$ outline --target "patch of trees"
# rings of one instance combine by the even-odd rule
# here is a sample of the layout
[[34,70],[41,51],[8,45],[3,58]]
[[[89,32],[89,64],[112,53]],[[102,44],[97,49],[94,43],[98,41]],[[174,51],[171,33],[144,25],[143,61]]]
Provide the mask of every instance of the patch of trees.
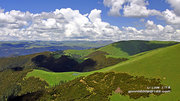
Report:
[[126,73],[119,73],[109,72],[107,73],[95,73],[90,75],[86,77],[80,77],[71,81],[62,84],[54,87],[53,88],[49,88],[42,91],[37,92],[20,96],[17,98],[22,100],[29,99],[26,101],[52,101],[50,100],[57,101],[76,101],[74,100],[83,101],[110,101],[109,96],[111,96],[113,92],[118,93],[124,96],[128,96],[132,99],[137,99],[141,97],[145,97],[143,98],[149,97],[150,94],[156,95],[160,95],[164,93],[128,93],[128,91],[133,90],[148,90],[147,87],[159,86],[163,86],[160,81],[159,79],[151,78],[146,78],[142,76],[132,76]]

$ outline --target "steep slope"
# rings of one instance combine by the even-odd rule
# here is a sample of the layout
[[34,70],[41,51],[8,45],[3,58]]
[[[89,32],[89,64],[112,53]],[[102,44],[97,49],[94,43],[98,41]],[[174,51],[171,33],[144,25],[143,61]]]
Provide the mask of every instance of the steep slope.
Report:
[[176,44],[177,44],[177,42],[165,41],[144,41],[136,40],[133,40],[129,41],[120,41],[109,45],[101,48],[97,50],[100,50],[108,53],[109,55],[106,56],[112,57],[131,58],[129,57],[139,53],[155,49],[164,47],[169,46]]
[[148,99],[144,99],[144,100],[153,101],[177,101],[180,99],[179,94],[180,96],[180,61],[179,63],[180,57],[180,44],[179,44],[168,47],[159,49],[147,53],[141,56],[137,57],[125,62],[109,67],[103,70],[106,71],[125,72],[135,75],[142,75],[146,77],[153,77],[160,78],[163,82],[164,83],[172,87],[172,92],[163,96],[156,97],[152,97]]

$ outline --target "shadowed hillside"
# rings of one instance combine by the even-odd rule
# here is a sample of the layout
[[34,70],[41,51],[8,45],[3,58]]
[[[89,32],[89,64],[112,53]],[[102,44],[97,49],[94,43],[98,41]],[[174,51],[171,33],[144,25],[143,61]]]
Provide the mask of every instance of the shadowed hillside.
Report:
[[159,48],[173,45],[177,44],[177,42],[168,42],[152,41],[137,41],[134,40],[130,41],[123,41],[111,44],[114,45],[112,46],[119,48],[123,51],[129,54],[130,56],[133,55],[143,52]]
[[107,57],[105,56],[109,54],[108,53],[101,51],[96,51],[92,53],[85,57],[91,59],[97,62],[96,63],[97,65],[93,68],[100,69],[104,68],[110,66],[111,66],[124,61],[129,60],[126,58],[119,58]]
[[31,59],[39,55],[43,55],[47,56],[52,52],[41,52],[43,53],[38,53],[30,55],[20,56],[14,57],[4,58],[0,58],[0,71],[7,69],[19,67],[24,68],[36,68],[35,64],[31,61]]
[[54,58],[53,56],[49,56],[49,57],[43,55],[39,55],[33,58],[32,57],[32,62],[38,67],[42,67],[51,71],[56,72],[68,72],[73,71],[80,72],[97,70],[103,68],[110,66],[111,66],[120,62],[125,61],[128,59],[122,58],[123,59],[117,58],[119,59],[113,58],[106,58],[103,52],[98,52],[95,54],[89,54],[91,55],[87,56],[87,59],[86,59],[80,63],[75,59],[68,56],[62,55],[62,56],[58,58]]
[[92,60],[89,59],[82,62],[83,63],[78,63],[77,61],[73,59],[68,56],[63,55],[59,58],[57,58],[57,59],[51,56],[49,57],[47,57],[43,55],[39,55],[37,56],[33,58],[32,57],[32,62],[34,62],[37,66],[38,67],[43,67],[51,71],[56,72],[61,72],[76,71],[81,72],[86,68],[84,67],[95,66],[96,64],[96,62]]

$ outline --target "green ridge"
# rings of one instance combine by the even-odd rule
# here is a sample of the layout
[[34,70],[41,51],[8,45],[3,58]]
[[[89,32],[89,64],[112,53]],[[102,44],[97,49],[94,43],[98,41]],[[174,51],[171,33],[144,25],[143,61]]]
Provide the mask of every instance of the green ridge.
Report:
[[95,51],[95,49],[89,49],[85,50],[65,50],[64,53],[66,55],[72,56],[73,55],[79,55],[80,57],[84,57],[91,53]]
[[110,44],[103,47],[101,47],[97,49],[78,50],[65,50],[64,53],[66,55],[70,55],[70,56],[74,55],[78,55],[82,57],[85,57],[94,52],[98,51],[102,51],[108,53],[107,57],[122,58],[129,58],[134,55],[139,53],[148,51],[159,48],[173,45],[177,44],[179,42],[167,41],[144,41],[136,40],[132,40],[130,41],[121,41]]

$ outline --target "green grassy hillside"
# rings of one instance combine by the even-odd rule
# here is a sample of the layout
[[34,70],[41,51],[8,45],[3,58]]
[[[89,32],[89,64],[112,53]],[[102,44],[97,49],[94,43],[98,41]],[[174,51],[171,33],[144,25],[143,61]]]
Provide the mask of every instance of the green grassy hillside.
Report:
[[[172,92],[163,96],[155,97],[151,97],[147,99],[142,99],[139,101],[143,100],[152,101],[177,101],[180,99],[179,94],[180,96],[180,61],[179,63],[180,57],[180,44],[179,44],[168,47],[159,49],[149,52],[148,53],[141,56],[137,57],[125,62],[124,62],[104,69],[104,71],[126,72],[135,75],[142,75],[146,77],[151,77],[160,78],[162,81],[164,83],[172,87]],[[112,99],[116,99],[117,95],[114,95]],[[122,98],[124,99],[128,100],[128,98]],[[121,98],[123,97],[119,97]]]
[[179,42],[167,41],[142,41],[136,40],[132,40],[130,41],[122,41],[116,42],[100,48],[96,49],[80,50],[66,50],[65,49],[64,54],[72,56],[73,54],[75,55],[79,55],[81,57],[85,57],[94,52],[98,51],[102,51],[108,53],[107,57],[124,58],[131,58],[129,57],[139,53],[155,49],[159,48],[173,45],[178,43]]
[[97,50],[100,50],[108,53],[109,55],[106,56],[113,57],[119,57],[124,58],[122,57],[126,58],[130,58],[129,57],[142,52],[148,51],[159,48],[169,46],[176,44],[177,44],[177,42],[165,41],[143,41],[134,40],[130,41],[123,41],[117,42],[101,48]]
[[94,50],[96,49],[89,49],[85,50],[66,50],[64,51],[64,55],[70,55],[68,56],[78,55],[79,57],[83,57],[88,55],[89,54],[96,51]]
[[33,77],[41,78],[41,80],[45,80],[50,86],[54,86],[57,85],[62,81],[69,81],[81,76],[86,76],[95,72],[87,72],[83,73],[75,72],[65,72],[61,73],[49,72],[41,70],[38,70],[34,69],[33,71],[28,73],[26,77],[26,78]]

